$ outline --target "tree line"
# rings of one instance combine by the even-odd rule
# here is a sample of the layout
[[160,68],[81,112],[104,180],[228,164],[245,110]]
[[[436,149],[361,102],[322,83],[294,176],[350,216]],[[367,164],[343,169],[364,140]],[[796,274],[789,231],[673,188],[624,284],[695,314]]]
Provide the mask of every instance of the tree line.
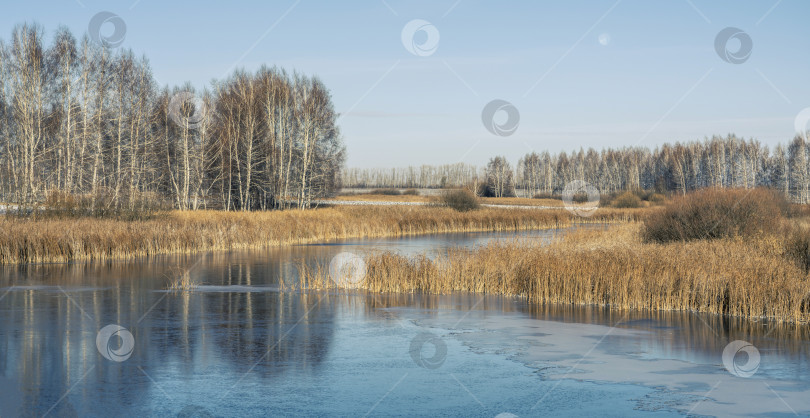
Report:
[[481,169],[473,164],[459,163],[436,166],[424,165],[416,167],[373,169],[375,168],[347,168],[342,171],[341,178],[341,187],[352,188],[368,188],[372,187],[385,188],[391,187],[410,188],[434,188],[461,187],[473,179],[478,177]]
[[755,139],[746,140],[731,134],[724,137],[715,136],[707,140],[684,143],[666,144],[651,150],[643,148],[608,149],[598,153],[592,149],[565,154],[531,153],[523,157],[518,164],[519,179],[523,187],[532,192],[553,193],[559,191],[570,181],[580,179],[589,182],[604,193],[630,189],[641,189],[684,194],[704,187],[737,188],[769,187],[779,190],[795,201],[805,202],[809,200],[808,149],[805,139],[797,135],[786,147],[780,144],[772,150]]
[[136,57],[131,50],[112,48],[92,42],[86,34],[79,42],[67,28],[58,29],[50,45],[46,45],[44,29],[34,23],[15,26],[8,42],[0,40],[0,193],[4,202],[30,207],[57,193],[84,198],[91,209],[132,208],[161,201],[180,209],[215,208],[238,210],[308,207],[318,198],[330,194],[335,187],[346,156],[329,91],[319,79],[264,66],[254,73],[239,70],[199,92],[190,85],[158,87],[146,57]]
[[[527,153],[513,167],[505,157],[498,156],[491,159],[485,168],[465,165],[466,169],[454,177],[448,188],[473,185],[475,189],[492,196],[509,196],[560,195],[568,182],[576,180],[586,181],[605,194],[617,191],[639,189],[682,194],[705,187],[738,188],[769,187],[780,191],[794,201],[805,203],[810,200],[810,150],[804,137],[796,136],[787,146],[780,144],[771,149],[754,139],[744,139],[731,134],[724,137],[716,136],[700,141],[662,145],[653,149],[642,147],[611,148],[598,151],[592,149],[553,153],[547,151]],[[346,187],[435,187],[445,178],[444,169],[424,167],[420,169],[386,169],[346,170],[351,181],[342,185]]]

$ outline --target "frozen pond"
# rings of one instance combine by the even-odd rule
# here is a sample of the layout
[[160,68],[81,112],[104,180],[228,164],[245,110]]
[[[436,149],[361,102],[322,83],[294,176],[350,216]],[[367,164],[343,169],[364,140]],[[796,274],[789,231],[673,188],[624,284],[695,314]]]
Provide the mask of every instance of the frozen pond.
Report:
[[[512,298],[462,294],[445,296],[279,292],[279,278],[294,280],[299,260],[327,262],[338,253],[390,249],[408,254],[440,251],[451,246],[473,246],[515,235],[545,243],[563,230],[538,232],[450,234],[393,239],[368,240],[275,249],[160,258],[144,261],[17,266],[0,269],[0,416],[367,416],[570,416],[795,415],[810,415],[810,347],[808,325],[786,327],[687,313],[616,312],[594,307],[534,306]],[[186,273],[204,285],[192,292],[166,292],[167,282]],[[752,345],[733,346],[729,359],[729,343],[738,340]]]

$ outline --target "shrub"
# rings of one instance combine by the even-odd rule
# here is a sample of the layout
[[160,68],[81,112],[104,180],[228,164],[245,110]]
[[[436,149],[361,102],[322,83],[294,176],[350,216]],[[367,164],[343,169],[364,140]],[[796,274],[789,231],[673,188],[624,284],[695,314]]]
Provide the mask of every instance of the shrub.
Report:
[[587,193],[583,192],[577,192],[572,195],[571,199],[573,203],[579,204],[588,203],[589,201],[589,197]]
[[486,183],[480,183],[475,186],[474,192],[476,196],[483,197],[489,197],[488,195],[489,191]]
[[666,197],[662,194],[656,193],[652,193],[647,199],[651,204],[656,205],[661,205],[665,203],[666,199]]
[[388,195],[392,196],[401,195],[400,191],[396,189],[392,188],[379,188],[373,190],[369,192],[369,194],[376,195]]
[[418,190],[412,188],[404,190],[401,194],[404,195],[417,196],[420,194]]
[[449,190],[443,192],[440,198],[441,205],[463,212],[479,209],[480,205],[477,198],[474,193],[467,189],[459,189],[457,190]]
[[642,202],[640,198],[634,193],[630,191],[627,191],[615,198],[612,203],[613,207],[620,208],[637,208],[642,207]]
[[640,200],[645,201],[649,201],[652,196],[655,192],[651,190],[634,189],[636,190],[632,190],[632,193],[637,196]]
[[804,217],[810,217],[810,204],[800,204],[796,203],[794,204],[788,203],[788,209],[789,217],[799,218]]
[[541,192],[536,194],[531,198],[536,199],[552,199],[561,200],[561,196],[550,193]]
[[476,190],[476,195],[481,197],[516,197],[515,188],[510,186],[505,186],[502,191],[502,195],[499,196],[495,187],[487,184],[488,183],[479,183]]
[[[665,201],[665,196],[650,190],[634,189],[632,190],[616,191],[601,195],[600,200],[600,206],[605,207],[611,206],[625,208],[636,208],[644,206],[642,202],[649,202],[654,205],[660,204]],[[615,206],[618,204],[629,204],[632,206]],[[616,202],[621,197],[625,202],[621,203]],[[637,198],[639,202],[638,205],[633,207]],[[630,197],[631,195],[636,197],[634,198]]]
[[782,207],[786,207],[779,202],[785,199],[778,194],[766,189],[704,189],[693,193],[673,199],[663,208],[651,214],[644,220],[643,234],[645,241],[663,243],[675,241],[685,241],[701,239],[712,239],[736,236],[749,236],[758,234],[764,231],[772,231],[778,228],[783,214]]
[[612,206],[614,200],[619,196],[620,192],[616,191],[609,193],[604,193],[600,194],[600,199],[599,206],[602,207],[607,207]]

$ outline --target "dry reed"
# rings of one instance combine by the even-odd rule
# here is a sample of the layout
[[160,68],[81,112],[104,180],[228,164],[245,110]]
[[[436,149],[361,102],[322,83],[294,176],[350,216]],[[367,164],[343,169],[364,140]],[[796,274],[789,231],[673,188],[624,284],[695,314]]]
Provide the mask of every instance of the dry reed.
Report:
[[340,207],[301,211],[245,212],[197,211],[175,211],[153,219],[128,221],[96,218],[62,219],[33,219],[14,217],[0,218],[0,264],[120,259],[152,256],[160,254],[239,249],[320,242],[351,238],[413,235],[418,234],[475,231],[499,231],[540,229],[567,226],[576,222],[618,222],[639,219],[641,212],[629,210],[601,209],[591,218],[578,218],[563,210],[511,209],[490,208],[462,213],[447,208],[386,206],[382,207]]
[[[367,274],[360,287],[367,291],[440,294],[459,292],[474,292],[524,297],[533,302],[544,303],[605,306],[619,310],[690,311],[750,318],[767,318],[785,322],[806,323],[810,320],[810,282],[808,274],[785,255],[785,244],[777,236],[766,236],[756,240],[738,238],[683,242],[666,245],[642,243],[638,223],[611,228],[607,231],[582,231],[570,234],[563,239],[542,247],[523,241],[495,243],[475,250],[453,249],[433,260],[425,256],[407,257],[389,252],[371,254],[365,259]],[[311,288],[336,287],[317,268],[306,272],[305,284]]]
[[168,290],[174,291],[178,291],[187,292],[192,291],[197,288],[198,284],[195,279],[191,276],[189,268],[172,275],[176,277],[169,280]]

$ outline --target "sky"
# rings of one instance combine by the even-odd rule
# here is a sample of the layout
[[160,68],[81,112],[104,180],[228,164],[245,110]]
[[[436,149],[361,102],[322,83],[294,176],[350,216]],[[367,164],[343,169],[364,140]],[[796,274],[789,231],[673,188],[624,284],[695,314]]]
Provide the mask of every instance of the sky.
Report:
[[[661,145],[732,133],[773,146],[791,140],[810,109],[810,0],[721,1],[715,0],[579,0],[539,1],[407,0],[317,1],[312,0],[228,1],[91,0],[29,1],[4,0],[0,21],[0,38],[7,40],[15,24],[36,21],[51,35],[62,24],[79,36],[92,29],[90,22],[99,12],[110,12],[126,25],[120,45],[148,58],[159,85],[192,85],[201,88],[239,68],[253,71],[266,64],[318,76],[331,91],[348,157],[346,166],[363,168],[456,163],[485,164],[492,156],[503,155],[514,163],[526,153]],[[101,26],[101,36],[111,36],[117,27],[110,21]]]

